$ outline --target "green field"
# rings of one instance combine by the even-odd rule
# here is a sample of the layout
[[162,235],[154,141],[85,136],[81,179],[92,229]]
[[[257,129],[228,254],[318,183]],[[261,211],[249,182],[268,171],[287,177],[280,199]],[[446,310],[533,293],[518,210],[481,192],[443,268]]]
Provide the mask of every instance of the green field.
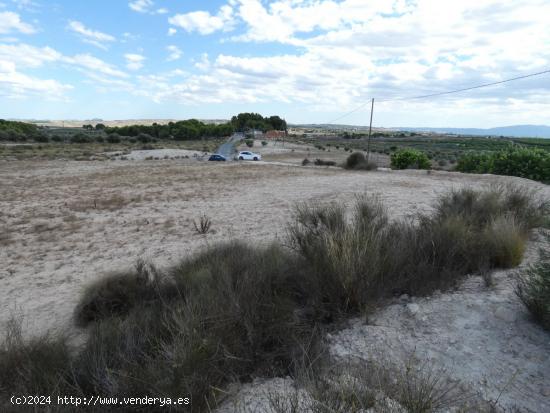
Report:
[[[371,139],[370,146],[371,152],[389,155],[394,152],[401,149],[413,149],[425,152],[432,161],[453,164],[464,154],[471,152],[494,152],[512,148],[523,147],[538,148],[550,151],[550,139],[524,138],[510,138],[459,136],[437,135],[401,134],[394,135],[375,133]],[[322,135],[304,138],[299,135],[291,136],[290,140],[298,143],[309,143],[326,149],[335,148],[366,151],[368,147],[368,138],[362,133],[359,137],[351,137],[344,135],[340,137]]]

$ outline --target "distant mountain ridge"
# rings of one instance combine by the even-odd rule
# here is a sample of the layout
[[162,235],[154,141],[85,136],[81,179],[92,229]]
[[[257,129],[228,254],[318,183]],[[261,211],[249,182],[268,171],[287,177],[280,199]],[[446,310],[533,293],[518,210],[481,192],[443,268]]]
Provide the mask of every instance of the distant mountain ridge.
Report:
[[393,129],[405,131],[419,131],[445,133],[468,135],[496,136],[519,137],[550,138],[550,126],[542,125],[510,125],[512,126],[507,126],[484,129],[480,128],[447,128],[443,127],[439,128],[435,127],[427,127],[423,128],[415,127],[407,127],[391,128]]

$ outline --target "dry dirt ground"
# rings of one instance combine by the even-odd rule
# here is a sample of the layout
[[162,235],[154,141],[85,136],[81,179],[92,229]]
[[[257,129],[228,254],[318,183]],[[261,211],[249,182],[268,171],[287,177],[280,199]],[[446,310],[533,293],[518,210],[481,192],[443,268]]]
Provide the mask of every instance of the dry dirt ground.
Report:
[[[65,329],[71,325],[71,315],[83,286],[108,272],[130,268],[140,256],[162,267],[215,242],[233,239],[265,242],[285,236],[285,226],[291,218],[293,206],[299,202],[323,203],[342,201],[351,204],[358,193],[378,194],[393,217],[404,217],[427,211],[435,198],[450,189],[465,186],[480,187],[498,182],[512,182],[539,190],[543,196],[550,198],[550,187],[524,179],[432,171],[395,171],[357,172],[325,167],[299,166],[304,153],[282,152],[265,153],[265,159],[278,162],[245,163],[241,162],[213,163],[189,159],[141,161],[67,162],[59,161],[27,162],[0,162],[0,331],[12,314],[24,316],[24,331],[29,335],[53,329]],[[483,380],[484,354],[490,354],[496,365],[488,373],[500,373],[499,357],[517,357],[513,364],[502,364],[502,378],[495,386],[514,373],[507,367],[522,366],[522,384],[536,379],[536,384],[522,387],[536,402],[549,396],[548,360],[539,359],[549,354],[549,334],[533,333],[537,326],[517,327],[529,323],[526,315],[512,316],[509,311],[522,311],[516,301],[509,305],[500,304],[514,299],[499,281],[494,291],[486,293],[492,308],[486,308],[483,296],[462,303],[446,293],[429,301],[410,302],[419,306],[391,308],[386,311],[411,315],[407,318],[381,315],[380,324],[398,332],[387,334],[387,340],[401,342],[405,350],[411,350],[416,342],[443,358],[451,346],[461,347],[464,357],[471,353],[476,366],[475,379]],[[349,338],[372,333],[357,323],[341,333],[339,354],[345,357],[347,347],[360,356],[366,354],[385,330],[376,330],[371,343],[362,339],[354,339],[354,347],[349,347]],[[495,328],[484,330],[494,319],[475,320],[445,337],[431,331],[432,326],[455,328],[462,313],[476,314],[486,311],[505,320],[509,329],[498,333]],[[195,234],[193,223],[202,213],[211,218],[213,233],[203,236]],[[450,301],[449,309],[457,318],[438,318],[439,313],[429,308],[435,300]],[[463,340],[470,332],[479,330],[479,334],[494,334],[490,339],[472,342]],[[496,388],[483,387],[493,398]],[[411,325],[400,332],[399,322]],[[448,362],[469,363],[469,359],[454,360]],[[498,316],[497,307],[504,307]]]

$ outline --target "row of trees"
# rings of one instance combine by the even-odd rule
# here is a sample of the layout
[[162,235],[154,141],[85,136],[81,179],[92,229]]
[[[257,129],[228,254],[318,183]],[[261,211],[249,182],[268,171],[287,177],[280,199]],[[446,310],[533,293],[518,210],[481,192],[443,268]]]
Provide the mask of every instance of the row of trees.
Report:
[[33,139],[41,135],[41,134],[37,126],[33,124],[23,122],[11,121],[0,119],[0,141],[24,141],[28,139]]
[[171,122],[166,125],[162,125],[155,123],[151,126],[135,125],[120,127],[100,127],[108,134],[116,133],[122,136],[127,136],[134,137],[145,134],[158,139],[190,140],[213,137],[223,137],[228,136],[237,131],[244,131],[255,129],[264,131],[271,130],[286,130],[287,125],[285,120],[277,116],[263,117],[262,115],[254,113],[242,113],[236,116],[233,116],[230,122],[222,124],[207,124],[194,119],[175,122]]
[[243,113],[232,117],[231,124],[236,131],[243,132],[254,129],[265,132],[269,130],[279,130],[283,131],[287,129],[287,125],[286,121],[278,116],[263,117],[263,116],[257,113]]
[[[207,124],[195,119],[173,122],[163,125],[156,123],[152,125],[134,125],[118,127],[107,127],[101,123],[94,125],[89,124],[83,125],[82,129],[88,133],[112,135],[137,138],[141,141],[148,139],[155,139],[164,140],[168,139],[181,140],[189,140],[209,138],[219,138],[229,136],[236,131],[243,132],[254,129],[265,131],[272,130],[286,130],[287,126],[286,121],[278,116],[265,117],[256,113],[242,113],[233,117],[230,122],[219,124]],[[24,141],[28,139],[45,142],[49,141],[48,134],[42,133],[47,130],[41,130],[36,125],[28,123],[0,120],[0,140],[19,141]]]
[[108,134],[116,133],[122,136],[126,136],[135,137],[141,134],[145,134],[158,139],[189,140],[212,137],[222,137],[230,135],[235,131],[230,123],[220,124],[206,124],[195,119],[182,121],[171,122],[166,125],[162,125],[155,123],[151,126],[139,125],[134,125],[119,127],[106,127],[104,131]]

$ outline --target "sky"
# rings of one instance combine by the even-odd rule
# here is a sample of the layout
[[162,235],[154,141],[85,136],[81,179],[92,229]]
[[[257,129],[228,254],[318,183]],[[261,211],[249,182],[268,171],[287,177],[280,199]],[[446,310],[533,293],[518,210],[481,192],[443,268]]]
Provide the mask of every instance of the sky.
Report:
[[406,97],[468,87],[550,69],[550,1],[546,0],[273,0],[93,0],[0,0],[0,118],[37,119],[227,119],[240,112],[258,112],[265,116],[280,115],[291,123],[338,123],[367,125],[370,117],[370,98],[375,98],[374,126],[490,127],[515,124],[550,124],[550,74],[487,88],[424,100],[381,102],[375,100]]

